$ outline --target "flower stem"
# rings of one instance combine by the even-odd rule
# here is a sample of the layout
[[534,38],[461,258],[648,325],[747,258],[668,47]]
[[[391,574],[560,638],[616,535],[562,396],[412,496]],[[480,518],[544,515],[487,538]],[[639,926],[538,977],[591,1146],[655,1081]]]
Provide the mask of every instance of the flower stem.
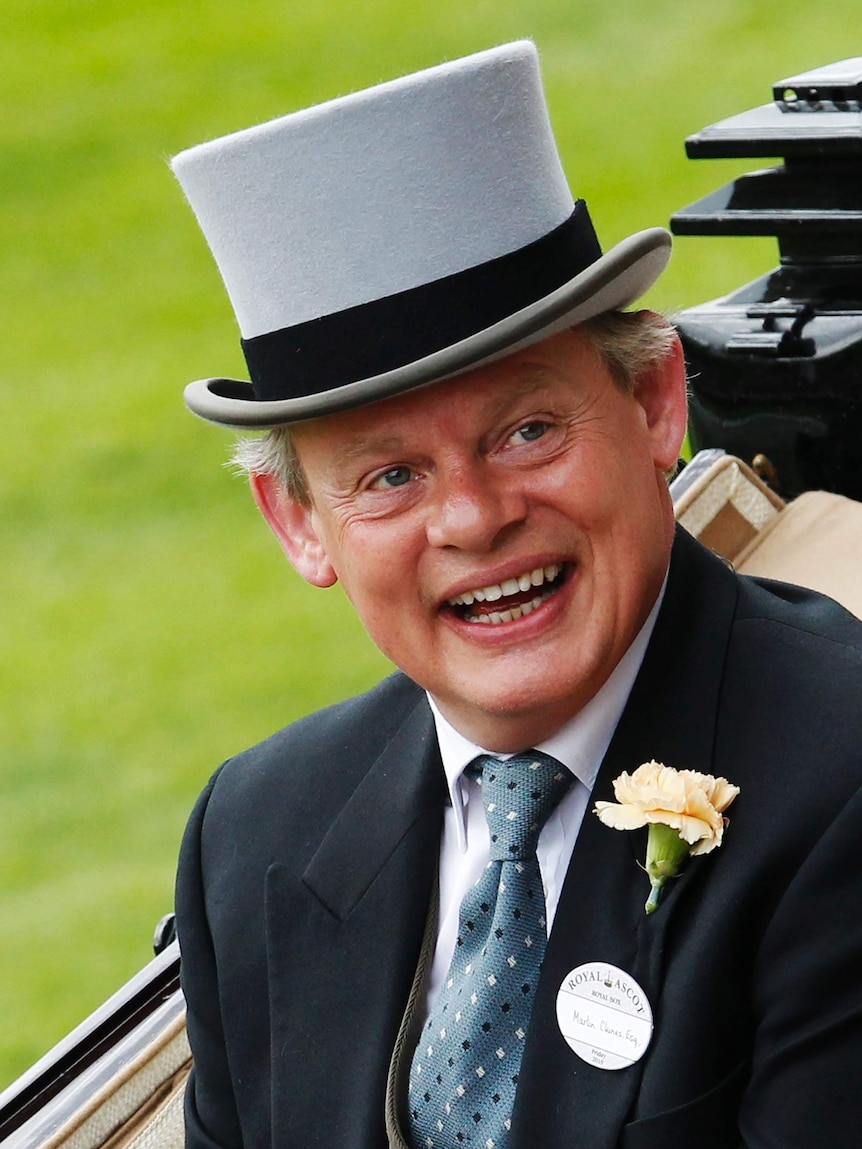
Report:
[[662,880],[652,882],[650,895],[645,904],[645,910],[647,914],[654,912],[658,907],[662,892],[665,882]]
[[654,912],[658,907],[664,885],[669,879],[678,875],[689,851],[689,846],[675,829],[662,823],[654,823],[649,826],[647,854],[645,869],[651,881],[651,893],[645,905],[646,914]]

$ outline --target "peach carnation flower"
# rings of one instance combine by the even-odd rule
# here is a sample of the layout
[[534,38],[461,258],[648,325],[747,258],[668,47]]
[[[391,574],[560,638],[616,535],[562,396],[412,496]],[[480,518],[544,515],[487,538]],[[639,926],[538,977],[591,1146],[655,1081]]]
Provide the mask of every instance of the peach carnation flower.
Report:
[[688,770],[677,770],[652,760],[639,766],[632,774],[624,772],[612,783],[618,803],[596,802],[595,812],[604,824],[616,829],[629,830],[650,826],[645,869],[650,877],[652,889],[646,908],[650,913],[657,907],[663,886],[669,878],[677,875],[687,855],[707,854],[721,844],[724,830],[728,822],[723,813],[739,793],[739,789],[723,778]]

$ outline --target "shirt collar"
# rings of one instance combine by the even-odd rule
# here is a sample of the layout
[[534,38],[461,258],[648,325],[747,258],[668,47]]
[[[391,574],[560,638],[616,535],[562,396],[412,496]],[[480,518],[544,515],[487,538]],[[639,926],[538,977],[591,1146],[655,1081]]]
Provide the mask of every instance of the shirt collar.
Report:
[[[571,719],[553,735],[533,748],[547,753],[565,765],[588,790],[592,790],[600,765],[625,706],[644,657],[664,595],[667,581],[667,574],[656,602],[638,634],[599,692]],[[451,804],[454,812],[458,845],[460,852],[466,851],[465,794],[461,783],[464,769],[476,757],[490,752],[463,736],[443,715],[429,693],[428,700],[432,711]],[[511,755],[497,755],[503,759]]]

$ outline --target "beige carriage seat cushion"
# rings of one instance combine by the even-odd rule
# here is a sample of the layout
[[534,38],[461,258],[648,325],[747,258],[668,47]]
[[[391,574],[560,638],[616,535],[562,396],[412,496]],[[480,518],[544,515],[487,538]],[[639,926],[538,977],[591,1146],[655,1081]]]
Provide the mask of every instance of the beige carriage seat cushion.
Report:
[[862,503],[829,492],[811,491],[802,494],[786,506],[733,560],[738,572],[791,582],[826,593],[862,619]]
[[41,1145],[39,1149],[182,1149],[184,1140],[183,1099],[186,1082],[191,1066],[191,1054],[185,1027],[184,1010],[127,1061],[123,1062],[109,1079]]
[[184,1104],[185,1089],[191,1066],[190,1061],[166,1083],[103,1145],[101,1149],[183,1149],[185,1141]]
[[678,521],[705,546],[732,562],[766,529],[777,519],[786,504],[758,476],[751,468],[734,456],[722,455],[704,471],[675,503],[675,514]]

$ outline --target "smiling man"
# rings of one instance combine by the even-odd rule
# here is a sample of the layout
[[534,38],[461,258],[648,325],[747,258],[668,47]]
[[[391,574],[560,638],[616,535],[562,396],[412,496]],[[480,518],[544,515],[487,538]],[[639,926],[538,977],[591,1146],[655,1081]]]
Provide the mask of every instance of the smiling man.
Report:
[[[685,370],[673,328],[651,312],[623,312],[663,270],[670,241],[660,228],[638,233],[602,255],[582,201],[574,202],[556,156],[532,45],[518,42],[199,146],[173,164],[211,245],[237,312],[252,380],[201,379],[185,391],[191,409],[214,422],[269,431],[237,448],[258,505],[292,564],[315,587],[341,583],[371,637],[400,670],[369,694],[303,720],[223,766],[202,797],[185,835],[176,906],[195,1067],[186,1097],[189,1146],[536,1149],[851,1145],[858,1123],[861,1030],[858,805],[862,660],[860,625],[832,603],[798,590],[741,580],[675,528],[666,478],[685,431]],[[649,918],[644,911],[646,832],[615,834],[589,811],[613,797],[613,779],[653,759],[684,771],[699,795],[714,773],[740,788],[722,848],[692,859]]]
[[310,493],[303,501],[284,497],[277,476],[253,471],[251,483],[259,504],[293,564],[308,581],[323,588],[339,580],[373,639],[387,656],[427,690],[448,721],[471,740],[491,750],[514,752],[550,736],[597,694],[647,619],[665,576],[673,533],[673,517],[663,473],[676,460],[685,424],[685,383],[680,356],[672,354],[630,390],[615,382],[587,330],[562,332],[502,361],[436,385],[296,426],[292,437]]

